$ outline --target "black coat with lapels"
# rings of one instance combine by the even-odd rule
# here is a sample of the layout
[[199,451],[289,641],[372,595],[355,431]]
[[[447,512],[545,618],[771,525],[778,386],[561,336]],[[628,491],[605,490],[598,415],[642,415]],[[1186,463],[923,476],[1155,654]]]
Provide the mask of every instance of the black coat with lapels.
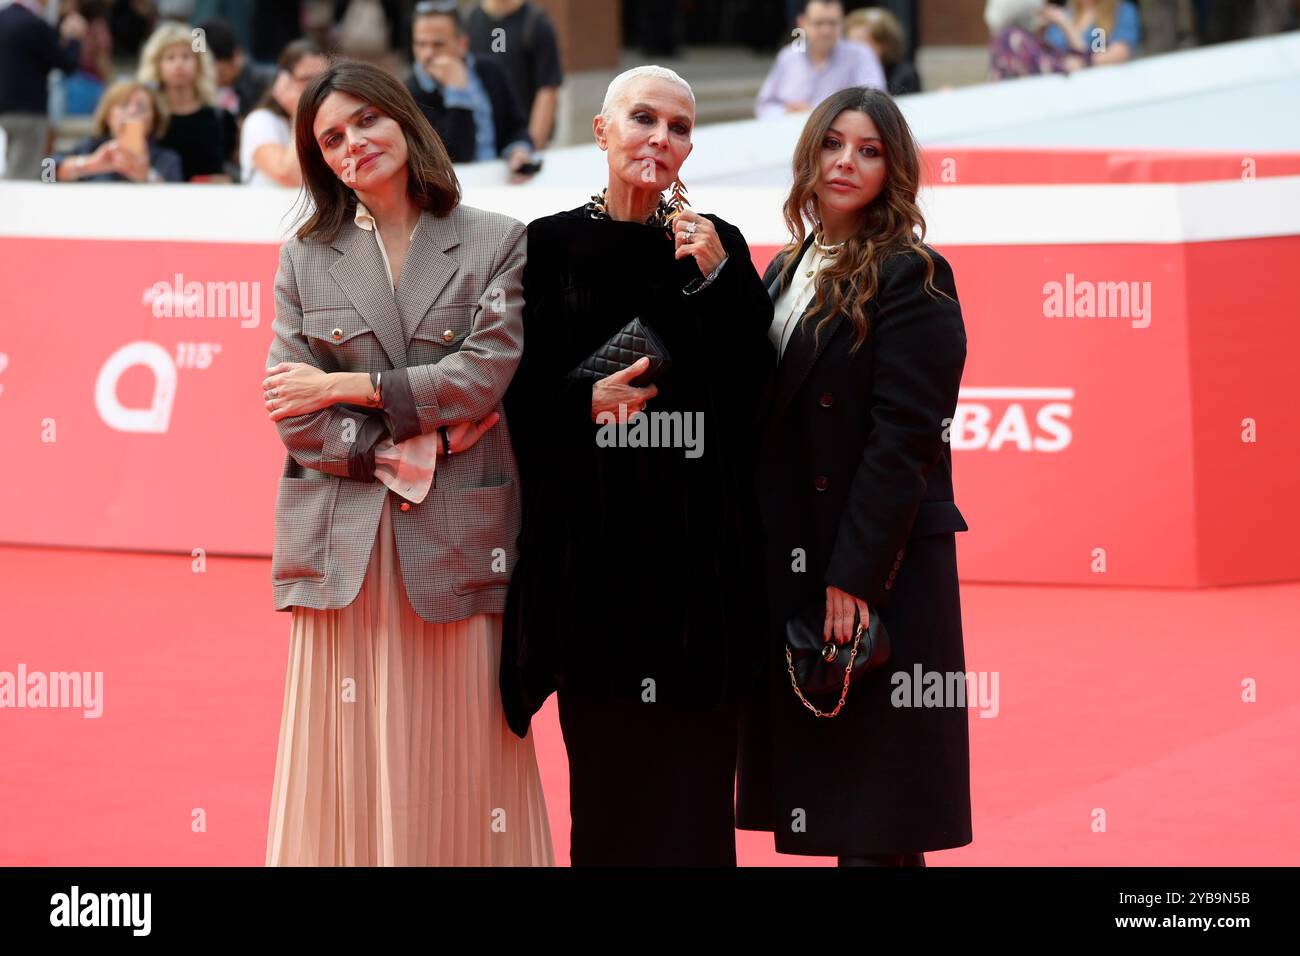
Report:
[[[830,307],[794,329],[765,402],[764,437],[757,479],[764,524],[771,641],[766,671],[742,721],[737,818],[741,829],[773,830],[777,851],[818,856],[927,851],[971,842],[967,711],[964,707],[897,707],[893,673],[937,672],[965,672],[954,533],[968,528],[953,499],[951,448],[947,438],[966,355],[966,338],[952,270],[942,256],[926,246],[935,263],[934,285],[952,298],[936,297],[924,289],[925,261],[911,250],[881,262],[878,293],[868,306],[869,338],[852,354],[853,326],[847,314],[836,315],[822,331],[817,349],[812,330]],[[784,656],[784,619],[824,598],[828,583],[862,599],[882,615],[894,645],[891,662],[852,684],[844,709],[832,719],[817,718],[793,694]],[[779,297],[781,270],[799,263],[811,236],[796,255],[774,259],[763,278],[773,301]]]

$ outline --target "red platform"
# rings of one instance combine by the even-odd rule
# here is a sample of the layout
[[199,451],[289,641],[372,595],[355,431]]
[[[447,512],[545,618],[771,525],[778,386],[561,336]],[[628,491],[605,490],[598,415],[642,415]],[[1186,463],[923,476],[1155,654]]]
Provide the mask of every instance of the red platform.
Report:
[[[1295,759],[1300,700],[1291,676],[1300,665],[1294,625],[1300,618],[1300,584],[1191,591],[968,585],[962,591],[968,667],[999,673],[998,713],[988,719],[970,711],[974,844],[929,856],[929,865],[1293,865],[1300,856],[1300,762]],[[188,557],[0,547],[0,580],[6,582],[0,612],[0,669],[103,671],[104,715],[91,720],[72,710],[1,710],[0,865],[262,865],[287,657],[289,616],[268,610],[269,562],[263,559],[208,559],[206,574],[195,574]],[[552,698],[533,724],[558,860],[568,862],[567,766]],[[738,834],[741,865],[826,865],[831,860],[776,855],[768,835]],[[1257,682],[1258,703],[1242,702],[1242,681]],[[207,832],[190,831],[195,808],[206,811]],[[1097,808],[1106,811],[1106,832],[1091,829]]]

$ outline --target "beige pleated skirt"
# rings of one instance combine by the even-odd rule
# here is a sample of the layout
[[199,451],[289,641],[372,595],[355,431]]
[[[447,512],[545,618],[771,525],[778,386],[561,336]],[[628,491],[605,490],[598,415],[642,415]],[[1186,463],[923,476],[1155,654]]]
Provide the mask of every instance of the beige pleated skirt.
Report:
[[352,605],[336,610],[292,608],[290,651],[267,842],[266,865],[554,866],[554,855],[532,734],[521,740],[506,726],[498,686],[502,615],[485,614],[446,624],[426,623],[411,607],[402,582],[389,508],[386,503],[363,585]]

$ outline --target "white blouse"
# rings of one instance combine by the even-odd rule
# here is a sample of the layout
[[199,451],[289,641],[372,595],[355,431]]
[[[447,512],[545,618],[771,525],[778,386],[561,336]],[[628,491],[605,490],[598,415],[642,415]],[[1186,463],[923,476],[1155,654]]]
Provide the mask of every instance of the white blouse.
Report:
[[777,351],[779,361],[800,318],[812,300],[816,290],[817,273],[834,258],[821,254],[815,241],[810,243],[791,278],[789,285],[784,289],[774,304],[774,318],[769,330],[769,339]]
[[[400,443],[395,443],[389,438],[382,439],[375,447],[375,477],[401,496],[416,504],[422,502],[430,489],[436,465],[439,437],[436,432],[423,432]],[[395,292],[395,284],[386,250],[375,220],[363,204],[358,201],[354,221],[358,227],[374,233],[390,283],[390,289]],[[382,375],[380,392],[382,396]]]
[[240,147],[239,151],[242,182],[249,185],[262,186],[279,186],[276,182],[257,168],[252,157],[261,146],[271,144],[288,146],[292,139],[292,132],[288,120],[265,108],[259,108],[250,112],[244,120],[240,130]]

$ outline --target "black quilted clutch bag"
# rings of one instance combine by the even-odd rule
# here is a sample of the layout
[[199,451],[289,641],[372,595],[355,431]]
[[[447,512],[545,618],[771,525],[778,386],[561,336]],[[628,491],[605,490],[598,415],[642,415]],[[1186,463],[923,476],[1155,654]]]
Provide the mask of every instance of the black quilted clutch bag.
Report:
[[647,370],[628,383],[635,387],[645,387],[665,372],[671,367],[671,357],[657,335],[637,317],[629,322],[567,375],[571,378],[602,379],[633,364],[645,355],[650,359]]

